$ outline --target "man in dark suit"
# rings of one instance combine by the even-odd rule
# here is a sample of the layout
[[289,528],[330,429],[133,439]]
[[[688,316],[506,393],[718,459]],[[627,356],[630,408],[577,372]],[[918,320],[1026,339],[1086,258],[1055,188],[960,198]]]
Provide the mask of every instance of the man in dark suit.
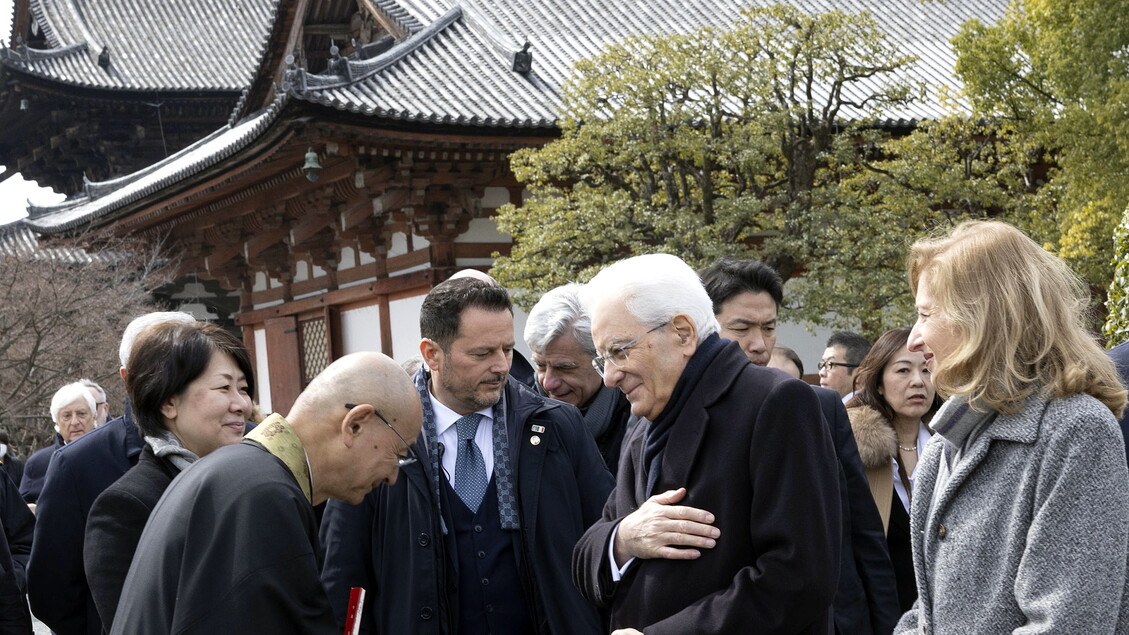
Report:
[[506,290],[493,282],[463,277],[440,283],[424,298],[420,318],[422,367],[414,376],[423,411],[423,431],[413,447],[421,460],[404,468],[396,484],[379,486],[358,506],[330,500],[322,520],[321,537],[326,553],[322,577],[339,621],[344,622],[350,587],[367,588],[362,627],[365,632],[463,635],[547,633],[593,634],[605,632],[599,616],[573,586],[568,570],[572,549],[585,527],[597,520],[613,481],[575,407],[539,396],[508,375],[515,340],[512,306]]
[[[834,444],[839,465],[839,482],[841,498],[843,556],[834,606],[836,631],[842,635],[886,635],[892,631],[900,615],[895,577],[889,556],[881,519],[870,492],[846,410],[838,392],[813,385],[819,400],[823,416]],[[754,364],[765,366],[775,347],[778,310],[783,300],[783,281],[775,270],[759,261],[722,258],[699,273],[720,326],[720,336],[738,342]]]
[[[1129,341],[1119,345],[1108,351],[1109,355],[1114,361],[1123,384],[1129,385]],[[1119,422],[1126,444],[1127,461],[1129,461],[1129,409],[1128,407]]]
[[[106,423],[59,449],[51,461],[38,502],[37,519],[28,570],[28,596],[33,614],[59,635],[101,635],[102,626],[86,580],[83,562],[83,547],[87,516],[94,501],[100,493],[119,478],[137,462],[144,443],[133,423],[127,403],[123,416]],[[194,322],[193,316],[182,312],[157,312],[137,317],[125,329],[119,351],[122,377],[135,337],[148,326],[165,321]]]
[[606,267],[580,293],[592,321],[592,334],[599,356],[594,360],[606,384],[623,390],[631,404],[632,414],[646,419],[634,428],[622,453],[616,487],[600,520],[585,533],[573,555],[574,580],[587,597],[599,606],[610,608],[611,627],[625,634],[766,632],[826,635],[834,631],[831,606],[838,581],[841,543],[839,491],[834,449],[811,387],[780,372],[751,364],[738,344],[720,339],[712,304],[696,273],[676,256],[656,254],[631,258]]

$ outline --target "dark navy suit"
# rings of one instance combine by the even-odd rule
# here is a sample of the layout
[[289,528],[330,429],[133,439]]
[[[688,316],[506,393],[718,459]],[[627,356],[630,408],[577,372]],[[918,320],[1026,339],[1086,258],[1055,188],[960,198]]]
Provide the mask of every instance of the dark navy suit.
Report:
[[137,462],[143,443],[127,407],[126,414],[86,434],[60,449],[51,462],[37,506],[37,520],[28,572],[28,595],[33,613],[59,635],[100,635],[102,627],[85,578],[83,559],[84,536],[87,516],[94,501],[100,493],[124,474]]
[[23,499],[28,503],[36,503],[40,495],[49,466],[54,453],[65,445],[60,434],[55,433],[52,445],[42,448],[31,455],[25,465],[23,474],[19,483],[19,490]]
[[872,497],[843,402],[836,391],[813,385],[834,445],[839,467],[840,496],[842,507],[843,540],[839,583],[833,607],[835,628],[842,635],[888,634],[892,632],[900,616],[895,577],[888,552],[881,519]]

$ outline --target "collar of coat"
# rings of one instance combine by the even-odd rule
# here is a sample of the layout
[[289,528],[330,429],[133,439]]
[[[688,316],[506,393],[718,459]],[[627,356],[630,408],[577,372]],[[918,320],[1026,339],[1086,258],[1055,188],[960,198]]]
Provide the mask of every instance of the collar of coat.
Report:
[[289,423],[280,415],[274,412],[252,431],[246,434],[245,438],[261,445],[271,454],[283,462],[295,478],[308,502],[312,503],[312,479],[306,454],[301,441]]
[[864,468],[871,469],[889,465],[891,459],[896,453],[897,443],[896,434],[892,426],[877,409],[867,406],[858,406],[847,410],[848,416],[858,448],[860,458]]

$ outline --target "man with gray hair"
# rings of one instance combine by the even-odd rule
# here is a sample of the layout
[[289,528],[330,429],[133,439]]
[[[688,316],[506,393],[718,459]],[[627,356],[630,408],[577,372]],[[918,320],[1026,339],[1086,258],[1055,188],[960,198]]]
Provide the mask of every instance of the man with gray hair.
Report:
[[582,310],[578,294],[582,284],[570,283],[546,292],[529,313],[523,337],[531,350],[538,386],[548,397],[576,406],[581,412],[586,426],[593,437],[608,469],[615,474],[625,433],[631,416],[629,403],[621,391],[603,385],[603,380],[591,364],[596,355],[591,332],[591,320]]
[[610,611],[611,627],[621,634],[773,632],[827,635],[833,631],[831,604],[836,592],[841,544],[836,456],[813,391],[801,381],[751,363],[739,344],[721,340],[711,301],[694,270],[674,255],[656,254],[631,258],[605,267],[581,292],[581,299],[592,320],[592,333],[598,355],[593,362],[607,386],[620,388],[630,401],[633,414],[645,418],[625,441],[618,481],[600,520],[587,530],[573,554],[574,579],[588,599]]
[[[79,443],[66,445],[56,453],[51,461],[37,505],[37,521],[28,572],[28,597],[33,613],[59,635],[101,635],[102,626],[86,580],[83,562],[83,547],[87,516],[94,501],[100,493],[136,464],[144,444],[134,423],[127,402],[123,415],[84,435]],[[150,326],[164,322],[195,322],[194,316],[183,312],[154,312],[137,317],[125,328],[119,350],[120,374],[124,381],[127,361],[137,335]]]
[[95,401],[96,408],[94,425],[95,429],[107,423],[109,411],[108,396],[105,390],[97,383],[87,378],[83,378],[78,381],[88,389]]

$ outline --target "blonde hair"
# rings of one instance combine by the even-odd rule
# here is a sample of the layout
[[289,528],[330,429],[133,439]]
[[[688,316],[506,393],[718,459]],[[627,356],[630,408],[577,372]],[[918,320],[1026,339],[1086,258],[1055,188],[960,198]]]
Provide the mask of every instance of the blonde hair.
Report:
[[922,280],[927,282],[940,317],[950,322],[957,347],[935,368],[934,385],[947,395],[963,395],[1005,415],[1017,412],[1025,399],[1039,391],[1047,398],[1060,398],[1082,393],[1094,396],[1119,417],[1126,404],[1126,392],[1111,360],[1083,325],[1083,315],[1088,303],[1088,289],[1062,260],[1046,251],[1013,226],[998,221],[966,221],[943,237],[919,241],[912,246],[908,262],[909,283],[915,295]]

